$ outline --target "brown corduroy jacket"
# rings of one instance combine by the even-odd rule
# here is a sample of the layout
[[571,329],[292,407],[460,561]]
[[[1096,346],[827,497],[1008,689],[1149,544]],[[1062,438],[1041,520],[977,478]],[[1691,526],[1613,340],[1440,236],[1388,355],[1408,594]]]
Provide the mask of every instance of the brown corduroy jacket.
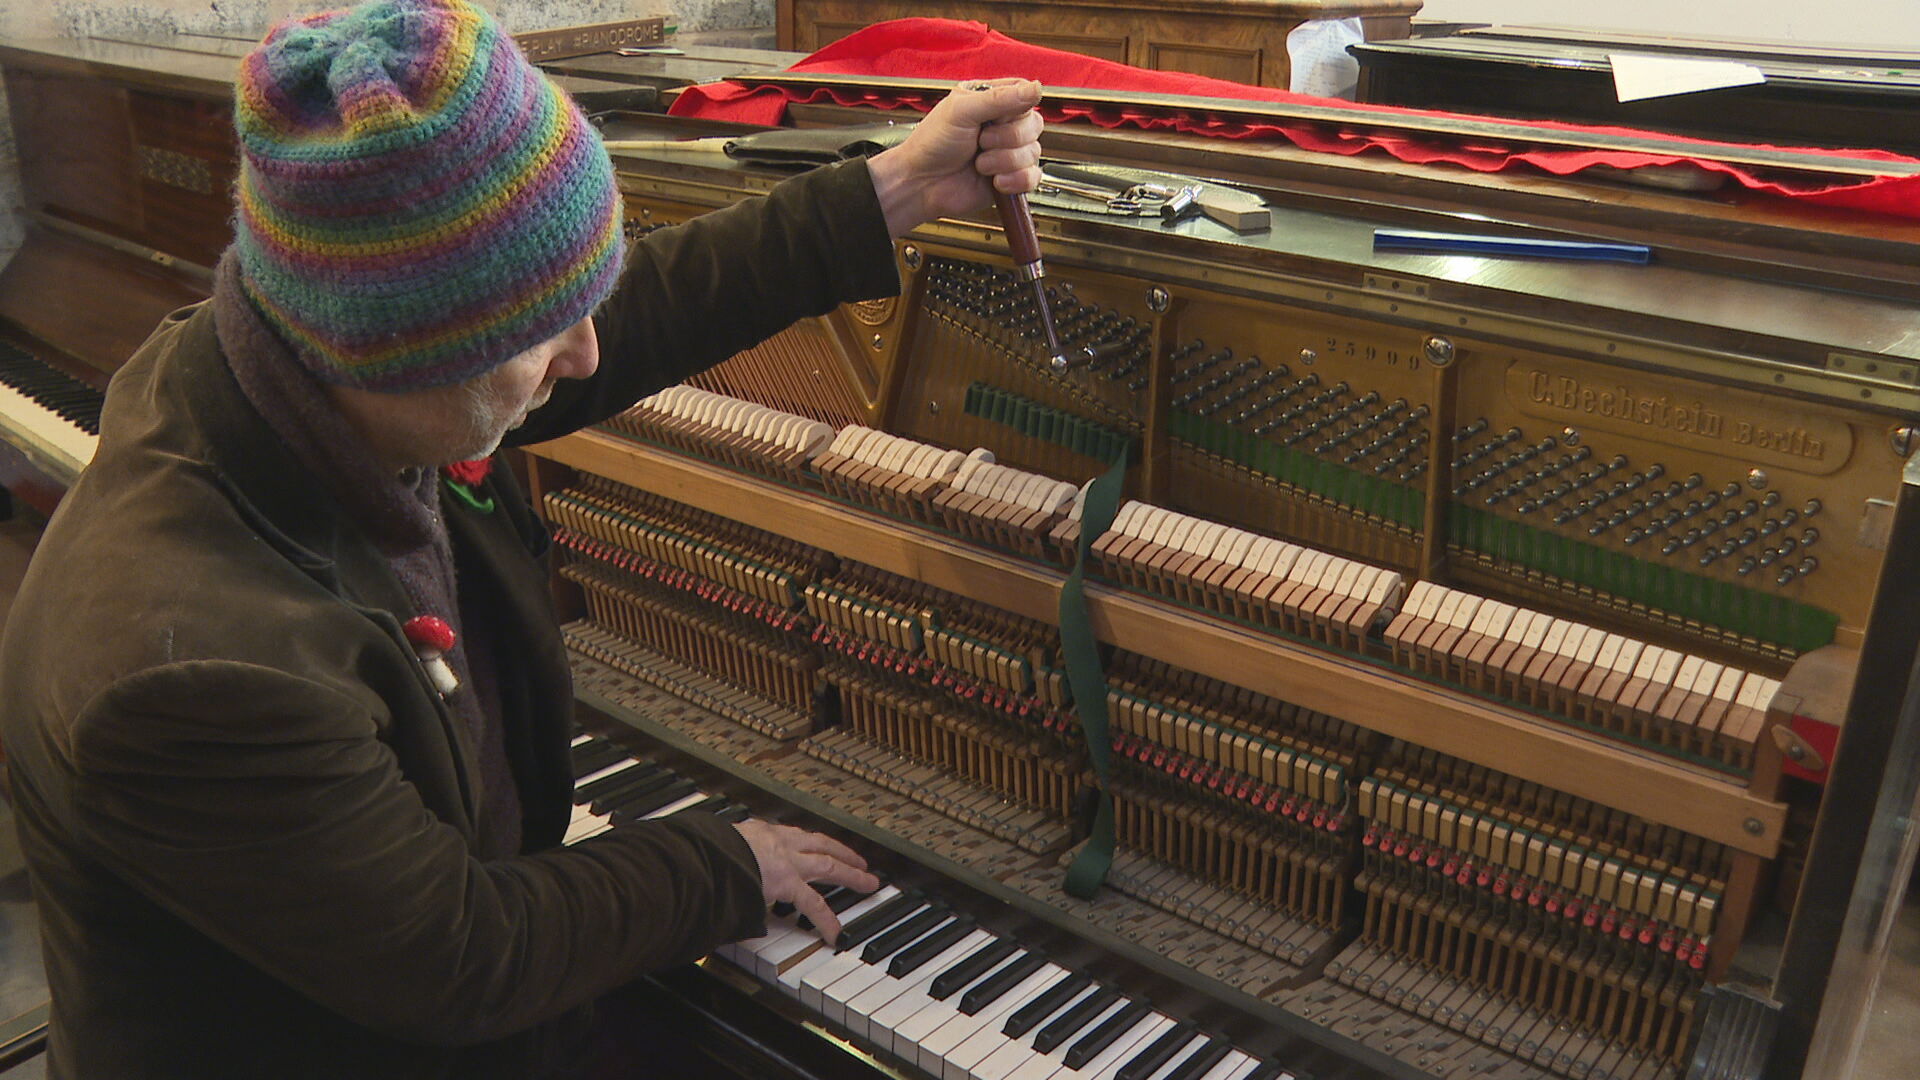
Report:
[[[112,382],[97,456],[47,527],[0,644],[0,729],[12,767],[17,817],[41,913],[53,1012],[49,1074],[57,1079],[531,1076],[581,1024],[581,1007],[643,970],[690,960],[763,924],[753,855],[730,827],[707,815],[684,815],[557,850],[569,813],[571,689],[540,563],[547,538],[505,469],[494,469],[492,514],[444,500],[462,591],[494,623],[508,748],[525,813],[525,853],[486,863],[473,856],[475,751],[468,731],[447,712],[399,629],[411,606],[385,559],[293,458],[240,391],[219,352],[210,304],[174,314]],[[863,163],[821,169],[756,200],[636,243],[620,290],[598,315],[603,369],[593,380],[563,385],[516,438],[532,442],[592,423],[808,314],[898,289],[893,256]]]

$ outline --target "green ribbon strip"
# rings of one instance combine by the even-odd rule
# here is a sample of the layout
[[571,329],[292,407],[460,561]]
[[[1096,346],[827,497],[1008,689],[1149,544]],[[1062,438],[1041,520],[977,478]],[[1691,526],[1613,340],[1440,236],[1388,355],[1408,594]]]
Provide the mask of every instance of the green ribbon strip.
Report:
[[443,474],[442,478],[446,488],[462,502],[481,513],[492,513],[496,505],[492,495],[482,495],[462,484]]
[[1098,790],[1098,804],[1089,839],[1066,872],[1065,891],[1076,898],[1090,899],[1104,881],[1112,863],[1116,841],[1113,802],[1108,789],[1111,765],[1107,685],[1085,598],[1084,581],[1092,543],[1108,530],[1118,510],[1131,447],[1116,454],[1109,469],[1089,485],[1083,507],[1076,560],[1061,589],[1059,611],[1063,658]]

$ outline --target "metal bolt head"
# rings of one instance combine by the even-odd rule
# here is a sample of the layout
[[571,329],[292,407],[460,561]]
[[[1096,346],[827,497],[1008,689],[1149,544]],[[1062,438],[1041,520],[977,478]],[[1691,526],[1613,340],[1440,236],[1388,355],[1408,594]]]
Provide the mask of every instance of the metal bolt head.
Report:
[[936,400],[929,400],[927,404],[928,411],[930,415],[935,416],[939,415],[941,408],[940,403]]
[[1455,347],[1449,338],[1438,335],[1431,335],[1424,341],[1424,351],[1429,362],[1438,368],[1450,365],[1455,358]]
[[1155,285],[1148,288],[1146,295],[1146,302],[1149,310],[1157,314],[1164,313],[1171,307],[1171,294],[1163,287]]
[[918,270],[922,264],[923,259],[921,251],[914,245],[909,244],[902,249],[902,259],[908,270]]
[[1749,469],[1746,477],[1746,481],[1749,487],[1755,490],[1764,490],[1770,485],[1770,476],[1763,470],[1757,467]]
[[651,219],[653,216],[653,211],[651,207],[645,207],[643,206],[640,211],[640,216],[644,219]]
[[885,344],[884,337],[877,333],[871,336],[870,343],[871,347],[877,351],[882,350]]
[[1299,355],[1299,360],[1303,365],[1310,366],[1317,362],[1318,355],[1316,350],[1309,348],[1301,348]]
[[1581,442],[1583,437],[1581,433],[1578,429],[1571,427],[1565,427],[1561,434],[1561,441],[1567,446],[1571,447],[1578,446]]
[[1751,835],[1755,836],[1759,836],[1764,834],[1766,830],[1764,823],[1758,819],[1749,817],[1743,824],[1744,829]]
[[1903,459],[1912,455],[1916,448],[1920,448],[1920,426],[1904,424],[1895,426],[1890,431],[1890,447],[1895,455]]

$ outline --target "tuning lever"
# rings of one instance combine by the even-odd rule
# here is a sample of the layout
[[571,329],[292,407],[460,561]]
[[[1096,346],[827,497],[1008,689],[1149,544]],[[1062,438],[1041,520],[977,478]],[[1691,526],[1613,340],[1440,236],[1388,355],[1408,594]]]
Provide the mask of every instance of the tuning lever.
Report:
[[1025,193],[996,193],[995,201],[1019,279],[1030,284],[1040,324],[1045,337],[1050,367],[1058,373],[1067,370],[1073,363],[1062,350],[1046,293],[1044,281],[1045,273],[1034,223]]

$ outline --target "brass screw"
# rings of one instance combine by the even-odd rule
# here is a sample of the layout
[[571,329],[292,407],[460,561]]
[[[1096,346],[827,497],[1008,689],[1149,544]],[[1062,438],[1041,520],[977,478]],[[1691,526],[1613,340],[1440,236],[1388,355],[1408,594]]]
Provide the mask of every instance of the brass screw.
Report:
[[922,263],[922,254],[916,245],[906,245],[903,249],[902,255],[904,263],[909,270],[918,270]]
[[1171,300],[1171,295],[1164,287],[1155,285],[1149,288],[1146,294],[1146,302],[1149,310],[1157,314],[1164,313],[1170,308]]
[[1757,468],[1751,468],[1747,475],[1747,485],[1756,490],[1763,490],[1767,488],[1770,482],[1770,477],[1764,470]]
[[1455,360],[1455,346],[1449,339],[1439,335],[1432,335],[1425,340],[1424,348],[1427,359],[1435,366],[1444,368]]
[[1908,424],[1894,426],[1890,432],[1890,445],[1893,452],[1897,457],[1904,458],[1909,457],[1920,444],[1920,427]]
[[877,351],[882,350],[884,346],[884,337],[877,333],[871,336],[870,343],[872,348]]

